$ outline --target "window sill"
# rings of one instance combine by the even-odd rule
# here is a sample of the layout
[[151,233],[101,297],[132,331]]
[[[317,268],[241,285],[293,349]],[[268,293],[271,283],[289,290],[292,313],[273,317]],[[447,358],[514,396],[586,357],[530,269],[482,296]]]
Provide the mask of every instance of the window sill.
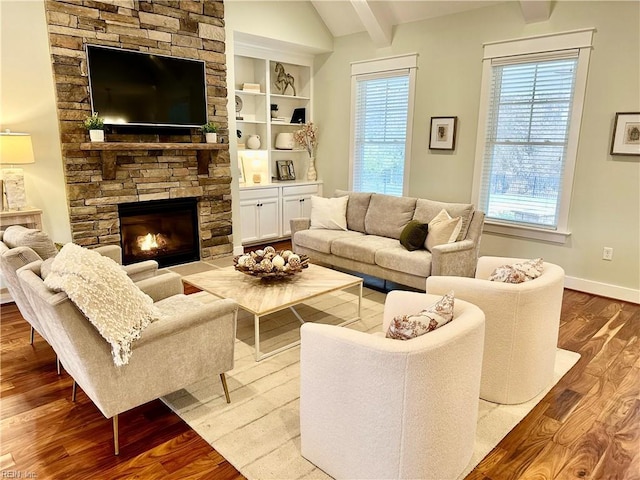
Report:
[[572,233],[567,231],[549,230],[532,227],[500,223],[492,221],[485,221],[483,229],[483,233],[494,233],[502,235],[528,239],[533,240],[539,240],[553,243],[562,244],[566,243],[567,239]]

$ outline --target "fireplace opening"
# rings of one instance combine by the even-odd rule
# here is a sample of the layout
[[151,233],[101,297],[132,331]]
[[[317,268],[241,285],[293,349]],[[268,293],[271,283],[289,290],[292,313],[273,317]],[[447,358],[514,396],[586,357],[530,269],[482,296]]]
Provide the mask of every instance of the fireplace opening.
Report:
[[164,267],[199,260],[198,224],[197,215],[197,200],[193,198],[161,200],[123,204],[118,205],[121,229],[121,242],[123,257],[123,264],[127,265],[135,262],[152,259],[158,261],[160,267]]

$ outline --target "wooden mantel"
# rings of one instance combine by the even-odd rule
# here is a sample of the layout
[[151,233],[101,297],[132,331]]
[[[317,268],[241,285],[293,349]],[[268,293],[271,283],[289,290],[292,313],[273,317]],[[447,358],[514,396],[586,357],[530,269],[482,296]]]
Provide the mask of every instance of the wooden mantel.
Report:
[[90,142],[80,144],[80,150],[96,151],[100,151],[102,160],[102,174],[104,180],[114,180],[116,177],[116,172],[117,152],[159,150],[193,150],[197,152],[198,168],[198,175],[207,175],[211,154],[217,155],[218,151],[223,150],[228,150],[229,145],[220,143],[163,143],[157,142],[153,143],[133,142]]

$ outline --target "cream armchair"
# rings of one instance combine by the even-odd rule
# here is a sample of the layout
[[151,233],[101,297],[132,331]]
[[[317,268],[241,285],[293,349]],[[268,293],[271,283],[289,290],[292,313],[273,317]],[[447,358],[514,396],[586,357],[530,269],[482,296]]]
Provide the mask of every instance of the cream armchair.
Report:
[[545,262],[541,277],[519,284],[488,281],[490,275],[498,266],[525,261],[523,259],[485,256],[479,258],[475,278],[468,278],[445,276],[428,278],[426,284],[427,293],[439,294],[454,290],[456,298],[460,298],[479,306],[486,314],[486,331],[480,395],[482,399],[501,404],[518,404],[533,398],[552,382],[557,345],[564,284],[564,270],[559,266]]
[[74,380],[73,400],[77,383],[107,419],[113,417],[114,445],[115,454],[119,454],[118,429],[118,414],[189,385],[204,377],[220,374],[227,403],[230,401],[224,373],[233,368],[237,310],[237,304],[232,300],[215,300],[205,304],[182,295],[183,289],[180,275],[169,273],[138,282],[137,286],[153,298],[156,306],[167,315],[144,329],[140,338],[133,343],[132,355],[128,364],[121,367],[115,367],[109,345],[65,293],[50,290],[39,275],[42,262],[38,261],[20,269],[18,275],[21,286],[39,320],[44,332],[65,368]]
[[[386,339],[382,333],[370,334],[335,326],[307,323],[301,327],[301,385],[300,406],[301,454],[335,479],[373,478],[452,479],[460,475],[472,456],[476,428],[485,315],[475,305],[455,299],[454,320],[438,329],[408,341]],[[440,297],[412,292],[391,291],[385,302],[382,331],[386,331],[393,317],[400,314],[415,313],[436,302]]]

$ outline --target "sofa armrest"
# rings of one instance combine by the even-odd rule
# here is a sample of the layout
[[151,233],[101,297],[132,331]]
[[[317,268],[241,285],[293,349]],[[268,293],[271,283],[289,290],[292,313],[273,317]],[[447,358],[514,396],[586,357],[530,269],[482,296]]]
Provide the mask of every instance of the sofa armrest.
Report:
[[[180,315],[154,322],[144,331],[140,339],[134,344],[134,348],[143,347],[146,343],[157,341],[163,338],[172,336],[177,333],[186,329],[197,327],[199,325],[210,322],[217,325],[225,334],[226,343],[232,348],[235,340],[238,303],[231,299],[218,299],[210,303],[203,303],[199,307],[190,309]],[[223,340],[218,336],[218,340]]]
[[151,297],[155,302],[171,296],[183,293],[183,283],[180,275],[174,272],[170,272],[137,282],[136,284],[143,292]]
[[476,269],[477,259],[477,249],[474,240],[462,240],[462,241],[439,245],[433,248],[431,252],[432,256],[432,260],[431,275],[449,275],[469,277],[473,277]]
[[127,274],[134,282],[138,282],[156,276],[158,269],[158,262],[153,260],[148,260],[124,266],[123,268]]
[[295,233],[302,230],[306,230],[310,228],[310,218],[294,218],[290,220],[292,249],[295,253],[296,249],[295,238]]

